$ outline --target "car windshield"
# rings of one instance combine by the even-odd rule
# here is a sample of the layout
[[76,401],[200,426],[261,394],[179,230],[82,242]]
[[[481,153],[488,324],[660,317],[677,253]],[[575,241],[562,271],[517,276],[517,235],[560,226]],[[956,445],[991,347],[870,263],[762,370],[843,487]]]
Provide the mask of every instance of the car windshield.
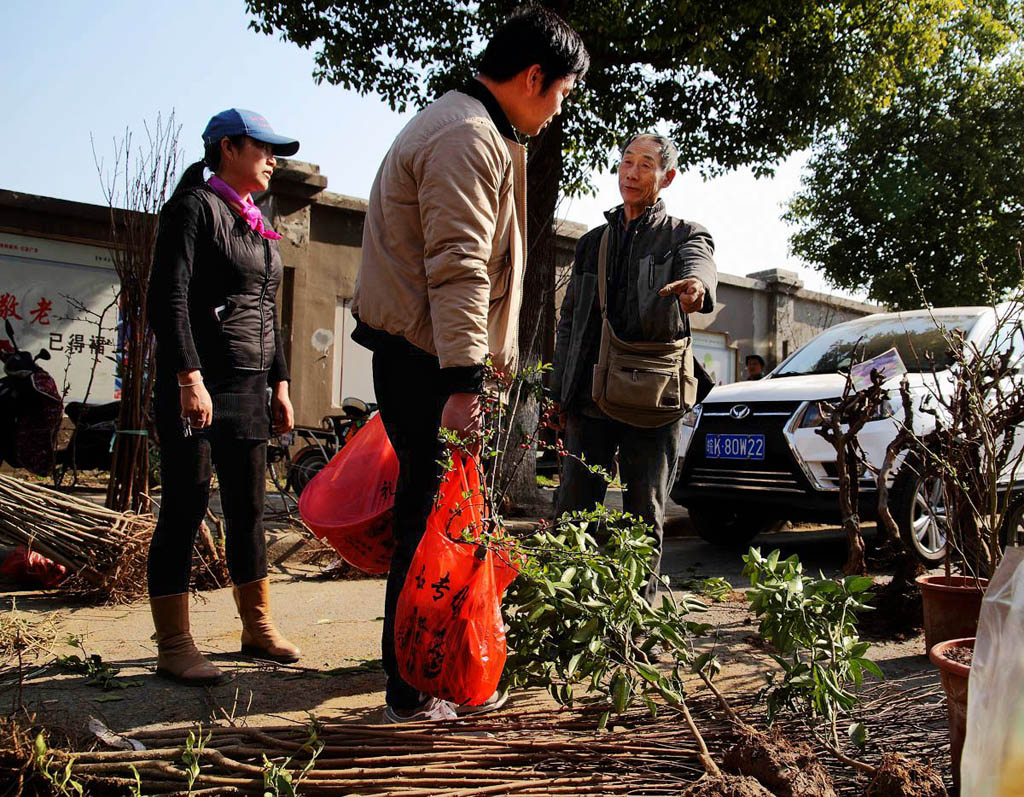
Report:
[[[932,318],[925,316],[889,317],[864,321],[847,326],[838,326],[824,331],[798,351],[773,377],[845,372],[851,366],[856,348],[856,362],[862,362],[895,347],[909,372],[916,372],[946,369],[953,364],[943,333]],[[967,333],[978,319],[980,312],[937,316],[938,321],[949,330],[956,329]]]

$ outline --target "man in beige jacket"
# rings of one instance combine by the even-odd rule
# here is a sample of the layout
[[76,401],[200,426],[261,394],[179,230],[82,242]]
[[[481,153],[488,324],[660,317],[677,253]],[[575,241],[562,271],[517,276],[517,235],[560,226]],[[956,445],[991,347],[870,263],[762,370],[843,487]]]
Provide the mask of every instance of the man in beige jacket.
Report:
[[388,577],[382,645],[387,682],[385,722],[455,717],[454,706],[418,692],[399,676],[395,648],[395,608],[439,485],[440,426],[467,437],[478,431],[485,359],[490,355],[497,369],[514,369],[517,352],[517,327],[526,254],[526,153],[516,134],[537,135],[561,109],[562,102],[590,64],[580,37],[561,19],[543,8],[530,7],[512,17],[491,39],[482,57],[478,75],[458,91],[450,91],[415,116],[399,134],[380,167],[370,194],[362,244],[362,259],[354,302],[357,325],[352,338],[373,351],[374,388],[382,419],[400,463],[393,524],[397,544]]

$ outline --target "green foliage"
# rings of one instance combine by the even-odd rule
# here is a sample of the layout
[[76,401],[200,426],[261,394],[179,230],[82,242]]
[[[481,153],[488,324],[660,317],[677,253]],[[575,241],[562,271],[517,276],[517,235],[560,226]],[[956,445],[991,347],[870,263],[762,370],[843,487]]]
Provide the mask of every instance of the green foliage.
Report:
[[212,736],[212,730],[204,736],[201,723],[195,731],[189,731],[185,743],[181,758],[185,766],[186,775],[188,786],[188,791],[191,792],[197,779],[201,773],[201,760],[203,751]]
[[84,793],[83,785],[74,779],[72,771],[74,758],[68,757],[62,767],[57,756],[49,750],[43,733],[39,732],[35,738],[33,748],[33,763],[36,770],[50,785],[55,794],[64,796],[77,795],[81,797]]
[[104,661],[99,654],[88,654],[80,637],[72,636],[68,638],[68,644],[78,648],[82,655],[74,654],[58,657],[57,663],[64,670],[85,675],[85,685],[98,687],[104,691],[127,688],[141,685],[141,681],[118,678],[119,668]]
[[733,591],[733,587],[729,581],[722,577],[711,577],[701,578],[696,576],[683,582],[681,586],[697,594],[714,602],[721,602]]
[[[565,111],[562,151],[566,167],[561,187],[568,196],[588,192],[591,172],[608,168],[608,153],[627,136],[667,120],[679,147],[682,168],[703,165],[712,173],[751,164],[762,174],[790,153],[809,145],[820,130],[887,104],[906,74],[925,69],[936,60],[944,42],[944,27],[964,5],[958,0],[840,0],[828,3],[780,3],[767,0],[740,0],[726,4],[705,0],[667,5],[653,0],[606,2],[565,0],[543,3],[555,9],[580,33],[592,57],[592,68]],[[314,79],[381,96],[395,109],[421,106],[471,76],[484,43],[519,3],[514,0],[441,0],[431,3],[379,4],[348,0],[311,4],[305,0],[246,0],[252,28],[316,50]]]
[[[510,654],[505,674],[512,686],[544,686],[560,704],[572,705],[575,695],[574,685],[585,684],[585,689],[607,695],[613,710],[619,714],[640,700],[654,713],[656,695],[676,706],[683,697],[682,673],[692,665],[689,637],[706,633],[708,627],[685,619],[686,614],[706,607],[691,596],[664,594],[660,608],[655,609],[641,596],[651,574],[651,557],[655,550],[649,527],[633,517],[599,506],[596,510],[563,516],[554,528],[543,528],[521,546],[524,559],[519,577],[508,590],[505,600]],[[655,667],[657,649],[671,654],[670,674]]]
[[[308,738],[298,750],[279,764],[272,762],[264,754],[263,763],[264,797],[296,797],[300,793],[298,788],[302,781],[313,768],[325,745],[320,738],[321,727],[317,718],[310,713],[310,720],[307,726],[309,733]],[[310,757],[294,779],[288,768],[296,754],[308,752]]]
[[129,765],[133,775],[133,782],[128,785],[130,797],[144,797],[140,773],[134,765]]
[[[770,722],[784,709],[809,711],[812,717],[820,717],[831,723],[834,735],[835,721],[857,705],[857,696],[850,690],[860,685],[865,672],[883,678],[881,669],[865,655],[871,643],[860,641],[856,631],[857,613],[871,609],[866,602],[865,592],[873,583],[870,577],[851,576],[838,580],[806,578],[796,554],[781,561],[778,549],[764,558],[758,548],[752,548],[743,556],[744,570],[753,588],[747,593],[751,609],[760,620],[759,633],[776,650],[772,657],[782,670],[781,680],[769,672],[765,693]],[[850,735],[855,739],[864,737],[859,733]]]
[[[942,55],[933,70],[910,72],[888,106],[875,108],[818,141],[800,192],[790,202],[785,219],[801,228],[791,237],[794,252],[823,271],[833,285],[851,291],[867,290],[870,298],[896,308],[917,308],[924,298],[935,306],[985,304],[1022,278],[1013,253],[1024,208],[1024,190],[1020,177],[1024,169],[1024,57],[1021,53],[1022,3],[1014,1],[972,3],[948,30]],[[978,277],[984,268],[992,283]]]

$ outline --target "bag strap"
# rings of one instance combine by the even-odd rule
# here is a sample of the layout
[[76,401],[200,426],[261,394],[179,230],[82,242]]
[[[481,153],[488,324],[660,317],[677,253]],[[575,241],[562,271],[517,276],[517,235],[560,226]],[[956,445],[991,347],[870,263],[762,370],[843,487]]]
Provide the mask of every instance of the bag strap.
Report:
[[611,227],[609,223],[602,236],[600,243],[598,257],[598,286],[601,314],[603,320],[607,320],[607,265],[608,247]]

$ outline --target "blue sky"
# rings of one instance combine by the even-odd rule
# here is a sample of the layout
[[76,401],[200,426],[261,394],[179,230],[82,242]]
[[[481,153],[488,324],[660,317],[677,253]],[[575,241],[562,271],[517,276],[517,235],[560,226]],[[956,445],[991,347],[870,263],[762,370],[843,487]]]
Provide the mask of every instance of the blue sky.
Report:
[[[393,113],[382,100],[312,81],[313,53],[250,30],[243,0],[186,0],[143,2],[136,0],[4,0],[4,45],[0,52],[0,139],[5,153],[0,165],[0,188],[88,202],[103,202],[92,153],[90,133],[101,156],[111,157],[113,140],[130,127],[140,136],[143,122],[173,110],[182,127],[181,141],[186,163],[201,156],[200,134],[211,114],[234,105],[263,112],[277,131],[298,138],[303,143],[297,158],[318,163],[328,178],[328,190],[365,198],[378,164],[408,115]],[[706,183],[696,174],[682,174],[664,194],[670,214],[705,223],[716,240],[718,265],[721,271],[741,275],[775,266],[798,271],[809,289],[827,290],[821,277],[788,254],[789,228],[780,221],[781,205],[798,188],[803,154],[784,162],[773,180],[755,180],[746,169]],[[602,222],[601,211],[620,202],[613,174],[597,177],[598,197],[562,201],[558,215],[592,226]]]

